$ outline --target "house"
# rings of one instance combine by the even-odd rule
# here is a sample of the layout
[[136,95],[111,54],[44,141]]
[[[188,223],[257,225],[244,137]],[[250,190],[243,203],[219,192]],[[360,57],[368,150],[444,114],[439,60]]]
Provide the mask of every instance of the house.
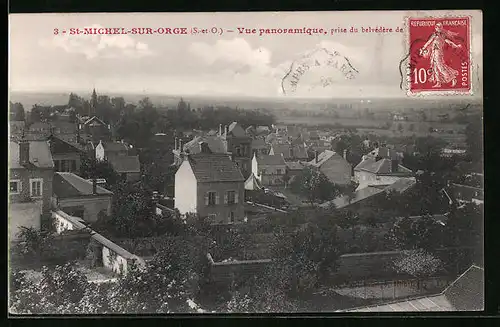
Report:
[[122,142],[104,142],[100,141],[95,148],[95,158],[99,161],[110,160],[111,158],[128,156],[131,148],[130,146]]
[[258,154],[256,155],[261,155],[268,154],[269,150],[269,148],[264,139],[265,138],[256,138],[252,140],[251,147],[254,153]]
[[49,136],[48,142],[52,156],[54,164],[54,168],[56,172],[68,172],[79,173],[81,164],[81,156],[84,152],[82,147],[79,144],[66,141],[61,138],[57,136]]
[[245,180],[242,175],[235,162],[233,162],[227,154],[203,153],[197,154],[185,154],[183,163],[180,166],[175,175],[175,207],[183,215],[190,213],[194,213],[201,217],[207,217],[212,224],[228,224],[240,222],[244,221],[244,184]]
[[395,192],[401,194],[411,189],[416,183],[415,179],[406,178],[402,178],[394,183],[388,186],[369,186],[356,190],[351,196],[345,195],[340,196],[330,201],[324,203],[320,205],[320,207],[327,208],[333,204],[338,209],[345,208],[349,206],[366,206],[366,201],[371,200],[376,201],[377,197],[385,193]]
[[280,144],[272,144],[268,155],[282,155],[285,161],[308,161],[308,156],[307,151],[305,147],[300,145]]
[[472,264],[464,273],[459,276],[440,293],[423,296],[374,305],[346,310],[342,312],[412,312],[451,311],[480,311],[484,310],[484,291],[485,285],[484,268]]
[[400,164],[401,160],[400,156],[393,150],[383,146],[379,147],[377,146],[373,151],[363,156],[362,160],[354,169],[354,178],[357,183],[359,183],[357,190],[370,186],[379,185],[390,185],[401,178],[414,178],[411,170],[405,167]]
[[286,174],[291,178],[298,175],[303,171],[304,167],[305,167],[303,163],[299,161],[288,161],[287,163],[286,161],[287,170]]
[[111,126],[103,122],[102,120],[95,116],[84,119],[80,118],[79,128],[80,132],[90,135],[92,142],[97,143],[102,140],[105,141],[110,141],[112,135],[111,130]]
[[245,190],[250,191],[259,190],[263,189],[263,186],[253,173],[246,179],[244,186]]
[[59,209],[72,216],[79,217],[88,222],[95,222],[101,214],[111,215],[112,196],[112,192],[98,185],[96,181],[89,181],[75,174],[68,172],[55,172],[53,180],[53,194],[52,203],[54,207]]
[[450,183],[447,188],[447,192],[449,195],[460,203],[473,203],[480,204],[484,203],[484,189],[481,187],[477,187],[461,184],[454,183]]
[[[319,154],[316,151],[315,158],[311,161],[306,164],[320,170],[328,179],[331,183],[342,185],[347,185],[351,183],[351,179],[352,167],[345,158],[339,155],[335,152],[330,150],[326,150]],[[344,153],[345,156],[345,150]]]
[[248,136],[243,129],[237,122],[232,122],[229,126],[225,126],[225,131],[222,136],[221,124],[220,127],[220,131],[221,137],[226,149],[226,153],[230,153],[234,156],[234,160],[240,169],[244,177],[248,177],[251,171],[252,150],[251,145],[252,141],[251,137]]
[[252,161],[252,173],[259,181],[263,186],[276,185],[284,185],[285,183],[286,168],[287,168],[286,164],[282,155],[262,155],[258,156],[254,154]]
[[245,177],[249,175],[251,171],[252,147],[252,138],[246,134],[245,130],[235,121],[228,126],[219,125],[219,133],[215,136],[196,136],[190,141],[182,145],[182,140],[177,141],[174,150],[172,151],[174,155],[174,164],[178,166],[178,165],[182,164],[184,154],[193,154],[202,153],[203,151],[201,147],[206,145],[210,149],[211,153],[221,153],[233,156],[234,161],[237,165]]
[[47,222],[44,217],[50,212],[52,189],[52,183],[54,172],[54,166],[49,146],[46,141],[30,141],[22,140],[18,142],[9,142],[9,229],[11,232],[11,237],[15,237],[19,226],[32,227],[39,229],[45,226]]
[[141,165],[138,156],[114,156],[107,159],[113,168],[121,177],[123,179],[129,182],[134,182],[140,180],[141,176]]

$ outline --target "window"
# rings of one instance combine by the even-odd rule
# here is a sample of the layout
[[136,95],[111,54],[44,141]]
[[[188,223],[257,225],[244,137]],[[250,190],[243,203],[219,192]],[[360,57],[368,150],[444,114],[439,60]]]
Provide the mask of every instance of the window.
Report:
[[227,191],[225,197],[225,204],[235,204],[236,202],[236,192],[234,191]]
[[42,187],[43,183],[43,179],[30,179],[30,196],[33,197],[41,197],[43,193],[43,189]]
[[62,160],[61,163],[61,171],[63,172],[67,172],[67,162],[66,160]]
[[208,205],[216,205],[218,201],[217,200],[217,193],[212,191],[211,192],[207,192],[205,199],[205,204]]
[[278,175],[284,174],[283,173],[282,169],[277,169],[276,172]]
[[234,212],[231,211],[229,215],[229,219],[230,223],[234,223],[235,221],[235,217]]
[[241,156],[241,148],[240,147],[236,147],[236,152],[237,156]]
[[72,160],[71,163],[71,171],[74,172],[77,170],[76,165],[76,160]]
[[21,191],[21,182],[18,180],[11,180],[9,183],[9,189],[11,194],[19,194]]

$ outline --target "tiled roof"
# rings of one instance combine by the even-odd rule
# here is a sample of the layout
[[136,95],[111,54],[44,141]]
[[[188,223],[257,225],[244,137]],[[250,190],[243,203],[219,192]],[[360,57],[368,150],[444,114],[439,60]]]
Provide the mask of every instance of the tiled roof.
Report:
[[[29,156],[30,164],[36,167],[41,168],[53,168],[54,166],[52,156],[50,150],[49,144],[45,141],[29,141]],[[9,145],[9,168],[25,168],[20,164],[19,159],[19,143],[11,141]]]
[[410,188],[415,185],[416,181],[412,178],[402,178],[388,186],[370,186],[362,188],[354,192],[354,196],[349,203],[349,196],[341,196],[335,199],[328,202],[322,204],[321,207],[326,208],[330,207],[330,203],[334,203],[336,208],[342,208],[353,204],[383,192],[395,191],[401,193],[402,193]]
[[[279,144],[274,144],[272,147],[275,155],[278,154],[283,154],[284,159],[293,159],[291,158],[307,159],[308,155],[306,150],[304,146],[299,145]],[[294,156],[290,156],[290,149],[292,149],[292,155]]]
[[477,266],[473,265],[451,284],[443,293],[456,310],[463,311],[475,311],[484,309],[484,269]]
[[233,136],[238,137],[245,137],[247,136],[245,132],[241,126],[236,122],[234,122],[230,124],[228,128],[228,132],[232,134]]
[[346,160],[341,156],[339,155],[335,152],[330,150],[326,150],[324,151],[318,155],[318,162],[314,159],[311,161],[307,163],[315,167],[320,167],[330,159],[335,156],[343,160]]
[[115,152],[128,151],[129,147],[125,144],[120,142],[101,142],[106,152]]
[[397,181],[390,185],[385,188],[385,191],[395,191],[401,193],[405,192],[407,190],[412,187],[416,184],[416,182],[415,178],[401,178],[397,180]]
[[296,162],[288,161],[290,162],[286,162],[287,167],[291,170],[301,170],[305,167],[304,166],[301,162]]
[[328,208],[331,204],[335,204],[335,208],[339,209],[366,199],[373,196],[384,192],[384,190],[374,187],[367,186],[355,192],[353,197],[349,203],[349,196],[341,196],[320,205],[320,207],[324,208]]
[[373,157],[369,157],[360,162],[354,169],[358,171],[362,170],[370,172],[377,174],[409,174],[413,173],[407,168],[399,164],[398,165],[398,172],[391,172],[392,167],[392,163],[390,159],[381,159],[377,161]]
[[215,182],[238,181],[244,181],[244,179],[236,164],[232,161],[227,154],[209,154],[202,153],[196,154],[189,155],[188,159],[195,176],[198,182]]
[[136,173],[140,172],[140,164],[139,157],[137,156],[118,156],[114,157],[110,157],[109,159],[110,163],[113,167],[114,170],[119,173]]
[[345,310],[345,312],[417,312],[421,311],[425,312],[434,311],[479,311],[484,310],[484,269],[473,265],[447,287],[444,291],[439,294],[403,300],[404,301],[394,301],[383,304]]
[[260,155],[256,157],[258,164],[263,165],[285,165],[285,162],[282,155]]
[[197,154],[202,152],[201,143],[204,142],[208,144],[208,146],[213,153],[225,153],[225,148],[223,142],[219,137],[215,136],[205,136],[207,137],[196,136],[190,141],[183,145],[183,150],[185,151],[189,150],[189,154]]
[[[93,195],[93,186],[91,182],[79,176],[72,173],[66,172],[57,172],[54,174],[53,185],[53,192],[57,197],[62,198],[67,198]],[[108,190],[101,187],[102,186],[96,186],[97,195],[112,195],[113,193]]]

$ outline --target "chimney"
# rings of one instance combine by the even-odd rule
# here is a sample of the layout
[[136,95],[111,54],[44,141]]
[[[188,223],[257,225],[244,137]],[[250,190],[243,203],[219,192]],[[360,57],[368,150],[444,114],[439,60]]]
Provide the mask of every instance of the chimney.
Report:
[[292,158],[294,157],[294,153],[293,148],[294,147],[290,146],[289,151],[289,157]]
[[318,163],[318,151],[316,151],[318,150],[314,151],[315,157],[315,163]]
[[174,142],[174,150],[177,150],[177,137],[175,137]]
[[30,147],[30,143],[29,142],[25,140],[21,140],[19,143],[19,161],[21,165],[27,165],[29,162]]
[[228,125],[225,125],[225,136],[227,136],[228,132]]
[[182,139],[179,139],[179,149],[178,149],[181,153],[183,151],[182,144]]
[[222,136],[222,124],[219,124],[219,136]]
[[398,171],[399,161],[396,159],[392,159],[391,162],[391,171],[392,173],[396,173]]
[[347,149],[344,149],[343,154],[343,158],[346,159],[347,159]]
[[97,182],[96,178],[93,178],[92,183],[92,193],[93,195],[97,195]]

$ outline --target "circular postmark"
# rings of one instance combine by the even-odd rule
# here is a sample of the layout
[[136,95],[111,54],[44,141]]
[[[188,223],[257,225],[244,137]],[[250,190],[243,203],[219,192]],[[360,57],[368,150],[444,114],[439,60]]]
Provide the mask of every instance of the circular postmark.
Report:
[[284,95],[291,94],[296,92],[298,86],[303,83],[307,75],[307,80],[309,87],[326,87],[333,84],[341,79],[348,80],[354,79],[359,73],[352,65],[347,57],[343,56],[337,51],[332,51],[325,48],[319,48],[305,54],[292,62],[289,69],[281,81],[281,88]]

